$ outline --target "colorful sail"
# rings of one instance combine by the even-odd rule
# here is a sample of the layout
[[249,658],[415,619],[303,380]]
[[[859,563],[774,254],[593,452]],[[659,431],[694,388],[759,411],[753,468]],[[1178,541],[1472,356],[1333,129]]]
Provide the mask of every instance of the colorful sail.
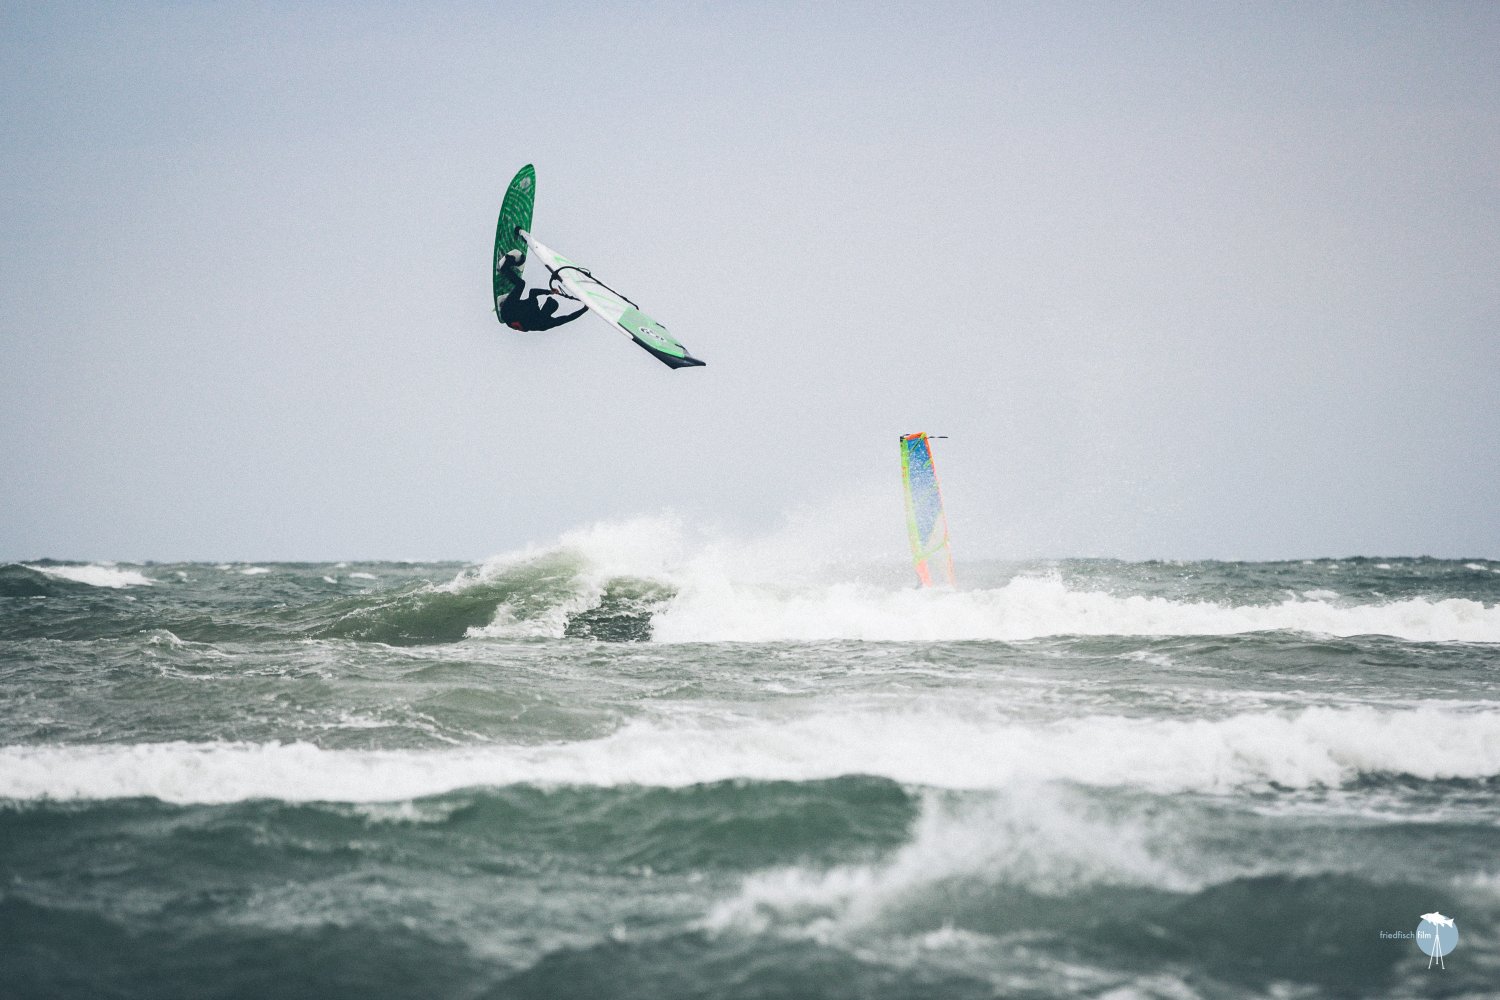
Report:
[[589,270],[542,244],[527,233],[525,237],[533,252],[569,294],[672,369],[700,366],[707,364],[689,355],[686,348],[671,335],[663,325],[644,313],[631,301],[593,276]]
[[938,582],[954,587],[955,583],[947,524],[938,480],[933,461],[929,435],[919,432],[901,436],[903,485],[909,536],[915,569],[922,584],[929,587]]

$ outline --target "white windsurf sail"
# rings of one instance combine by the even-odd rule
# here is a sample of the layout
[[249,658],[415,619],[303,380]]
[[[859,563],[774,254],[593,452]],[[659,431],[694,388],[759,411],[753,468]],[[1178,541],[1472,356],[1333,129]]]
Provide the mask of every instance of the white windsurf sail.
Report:
[[536,259],[543,263],[566,292],[662,362],[672,368],[702,366],[706,363],[689,355],[686,348],[668,333],[663,325],[641,311],[632,301],[599,280],[586,268],[545,246],[528,233],[523,233]]

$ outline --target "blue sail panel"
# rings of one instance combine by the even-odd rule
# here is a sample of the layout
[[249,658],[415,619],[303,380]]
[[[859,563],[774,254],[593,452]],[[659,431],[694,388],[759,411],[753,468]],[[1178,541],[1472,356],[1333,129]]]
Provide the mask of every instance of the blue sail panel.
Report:
[[939,580],[953,586],[954,580],[947,525],[928,435],[920,432],[901,436],[903,483],[909,534],[915,569],[924,586],[931,586]]

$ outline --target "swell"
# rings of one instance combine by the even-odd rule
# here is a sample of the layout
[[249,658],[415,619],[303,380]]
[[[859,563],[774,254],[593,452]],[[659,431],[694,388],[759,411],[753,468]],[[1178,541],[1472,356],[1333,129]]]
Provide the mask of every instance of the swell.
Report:
[[[742,872],[768,866],[798,864],[825,865],[875,857],[900,845],[922,805],[919,796],[880,778],[850,777],[817,782],[722,782],[679,789],[507,786],[384,804],[290,803],[262,800],[213,806],[179,806],[144,798],[85,803],[41,802],[0,806],[0,840],[9,845],[5,864],[13,874],[41,875],[50,871],[81,882],[129,854],[170,850],[176,861],[166,876],[188,884],[211,869],[272,872],[278,877],[309,878],[326,869],[413,851],[409,862],[438,871],[471,856],[504,859],[509,871],[539,873],[558,863],[623,874],[647,868],[662,873],[707,869]],[[99,847],[112,842],[109,860],[100,860]]]
[[0,566],[0,597],[21,598],[56,596],[73,592],[77,585],[43,572],[37,567],[8,563]]
[[0,995],[11,997],[57,997],[148,998],[176,996],[250,1000],[272,996],[293,999],[455,996],[487,978],[482,963],[463,946],[398,926],[325,925],[284,930],[207,924],[200,919],[118,921],[75,907],[35,903],[13,896],[0,898],[0,939],[6,942],[7,961],[0,962]]
[[523,968],[511,967],[419,923],[409,927],[356,922],[284,929],[193,923],[131,925],[66,908],[0,898],[0,927],[10,956],[0,967],[0,995],[20,997],[68,997],[145,998],[191,996],[222,1000],[264,1000],[267,996],[297,1000],[374,1000],[461,996],[487,1000],[600,996],[665,1000],[706,996],[750,998],[813,996],[870,1000],[940,996],[963,1000],[994,996],[992,987],[983,980],[937,969],[901,968],[804,941],[712,939],[699,932],[649,934],[628,942],[605,938],[595,945],[557,945]]
[[[1378,932],[1408,929],[1430,908],[1461,914],[1470,948],[1444,980],[1460,992],[1489,982],[1477,943],[1495,932],[1500,911],[1489,889],[1451,877],[1466,870],[1420,846],[1447,843],[1472,866],[1490,835],[1489,824],[1346,822],[1321,857],[1277,853],[1287,841],[1311,843],[1331,833],[1324,822],[1266,818],[1222,803],[1124,799],[1075,792],[997,800],[916,793],[870,778],[814,783],[724,783],[681,790],[508,788],[378,807],[253,802],[211,807],[137,801],[88,804],[43,803],[0,810],[6,892],[0,898],[0,934],[9,956],[0,978],[9,995],[295,995],[696,996],[714,982],[716,995],[993,995],[996,982],[1027,983],[1026,995],[1070,995],[1057,969],[1126,988],[1166,970],[1208,995],[1260,994],[1291,982],[1311,996],[1377,995],[1398,989],[1420,965],[1409,942],[1384,941]],[[496,937],[508,942],[498,960],[484,949]],[[1428,866],[1415,873],[1399,862],[1415,856]],[[422,978],[428,962],[445,964],[440,976]]]
[[[1429,994],[1432,986],[1411,943],[1380,940],[1381,914],[1405,914],[1432,905],[1434,895],[1415,885],[1373,886],[1354,879],[1262,879],[1232,883],[1184,898],[1160,893],[1104,893],[1065,905],[1014,895],[988,900],[990,914],[1012,914],[1008,921],[965,914],[925,934],[878,933],[853,941],[825,937],[703,932],[660,917],[624,931],[571,941],[538,927],[530,960],[499,962],[438,926],[362,920],[285,928],[224,924],[202,909],[193,919],[112,920],[84,911],[12,898],[0,899],[0,932],[7,942],[8,961],[0,968],[0,991],[9,996],[93,996],[127,998],[188,995],[215,998],[414,998],[418,997],[537,998],[600,996],[646,1000],[704,997],[893,1000],[938,996],[966,1000],[1008,995],[1042,998],[1073,997],[1087,983],[1090,995],[1244,997],[1287,994],[1315,998]],[[1479,953],[1460,950],[1443,973],[1442,996],[1487,996],[1494,982]]]
[[[218,573],[210,586],[200,578],[186,582],[168,577],[126,592],[61,577],[26,566],[0,566],[0,598],[10,598],[9,606],[0,606],[0,639],[50,639],[82,641],[128,637],[150,630],[164,630],[191,642],[225,643],[311,639],[342,639],[402,646],[454,643],[477,635],[505,638],[574,638],[610,641],[643,641],[651,638],[651,615],[673,592],[660,582],[633,577],[598,577],[573,553],[556,551],[489,569],[464,572],[442,583],[424,579],[361,588],[359,592],[327,594],[331,577],[314,569],[284,565],[246,579],[244,570]],[[212,578],[217,567],[196,567],[195,572]]]

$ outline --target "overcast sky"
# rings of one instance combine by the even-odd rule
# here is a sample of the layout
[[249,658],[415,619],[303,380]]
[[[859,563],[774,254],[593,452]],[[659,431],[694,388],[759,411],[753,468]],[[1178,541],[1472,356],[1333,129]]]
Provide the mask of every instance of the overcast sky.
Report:
[[[361,4],[3,4],[0,32],[0,558],[151,559],[482,558],[592,523],[667,511],[745,538],[792,517],[873,531],[872,553],[901,544],[898,433],[950,434],[937,453],[958,555],[1269,558],[1360,554],[1500,557],[1500,56],[1500,4],[854,4]],[[498,204],[513,172],[530,161],[539,173],[535,233],[641,303],[709,366],[672,372],[594,318],[542,335],[507,332],[491,313],[489,259]]]

